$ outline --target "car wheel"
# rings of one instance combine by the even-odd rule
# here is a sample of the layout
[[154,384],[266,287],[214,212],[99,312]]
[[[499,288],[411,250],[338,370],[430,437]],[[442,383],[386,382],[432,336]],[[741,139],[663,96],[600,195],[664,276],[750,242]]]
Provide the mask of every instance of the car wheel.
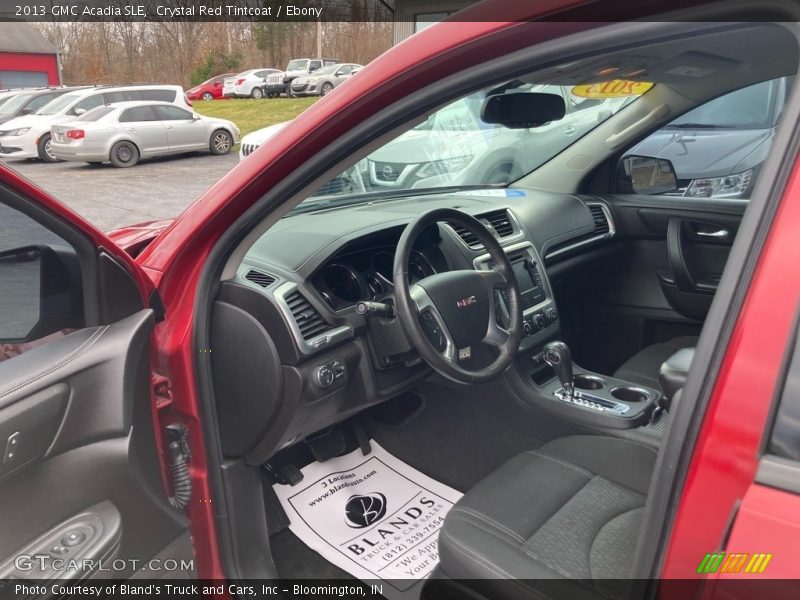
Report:
[[214,99],[214,95],[209,92],[205,92],[202,96],[202,99],[206,101],[210,101]]
[[254,99],[260,99],[262,98],[264,94],[262,89],[258,87],[254,87],[251,92],[251,97]]
[[132,142],[126,141],[120,141],[113,145],[110,153],[109,160],[113,166],[122,168],[131,167],[137,164],[140,155],[137,147]]
[[332,91],[334,86],[331,83],[327,82],[321,86],[320,95],[323,96],[327,95],[330,91]]
[[209,147],[212,154],[219,155],[223,155],[229,153],[233,146],[233,139],[231,135],[227,130],[219,129],[212,134]]
[[51,134],[44,134],[39,140],[37,149],[39,158],[44,161],[50,163],[59,162],[59,161],[52,152],[51,145]]

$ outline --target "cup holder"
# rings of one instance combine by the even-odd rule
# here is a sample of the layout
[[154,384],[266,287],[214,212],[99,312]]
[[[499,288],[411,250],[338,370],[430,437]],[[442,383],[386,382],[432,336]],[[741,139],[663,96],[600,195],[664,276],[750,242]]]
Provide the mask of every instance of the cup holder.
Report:
[[650,394],[646,391],[640,388],[625,386],[612,388],[610,392],[613,397],[621,401],[628,403],[644,402],[650,399]]
[[602,389],[606,383],[602,378],[591,375],[578,374],[574,376],[573,381],[574,388],[585,390],[595,390]]

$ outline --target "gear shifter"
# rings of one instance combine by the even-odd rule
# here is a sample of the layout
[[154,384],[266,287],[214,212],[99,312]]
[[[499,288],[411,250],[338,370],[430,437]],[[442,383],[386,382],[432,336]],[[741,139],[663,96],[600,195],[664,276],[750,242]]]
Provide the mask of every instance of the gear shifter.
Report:
[[573,377],[573,370],[570,350],[564,342],[557,341],[546,344],[543,351],[543,360],[549,364],[554,371],[560,382],[566,395],[571,398],[574,392]]

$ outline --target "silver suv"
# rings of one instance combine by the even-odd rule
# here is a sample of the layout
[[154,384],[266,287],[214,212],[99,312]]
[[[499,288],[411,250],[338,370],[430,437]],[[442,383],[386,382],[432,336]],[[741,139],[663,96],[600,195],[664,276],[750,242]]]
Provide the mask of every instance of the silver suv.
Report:
[[264,88],[264,92],[267,97],[273,98],[283,94],[290,96],[293,95],[291,89],[291,83],[295,78],[312,73],[325,66],[339,64],[341,61],[337,59],[327,58],[301,58],[290,60],[284,72],[280,73],[274,73],[268,76]]

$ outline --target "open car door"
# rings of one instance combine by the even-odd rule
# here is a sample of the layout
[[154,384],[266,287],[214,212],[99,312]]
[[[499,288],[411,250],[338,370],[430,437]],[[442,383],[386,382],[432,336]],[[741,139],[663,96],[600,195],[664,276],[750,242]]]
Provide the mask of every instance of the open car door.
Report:
[[152,413],[150,365],[151,335],[157,316],[147,305],[152,286],[138,267],[114,244],[82,219],[4,167],[0,169],[0,433],[0,578],[78,580],[93,577],[112,578],[193,576],[193,556],[182,511],[172,507],[160,463]]

